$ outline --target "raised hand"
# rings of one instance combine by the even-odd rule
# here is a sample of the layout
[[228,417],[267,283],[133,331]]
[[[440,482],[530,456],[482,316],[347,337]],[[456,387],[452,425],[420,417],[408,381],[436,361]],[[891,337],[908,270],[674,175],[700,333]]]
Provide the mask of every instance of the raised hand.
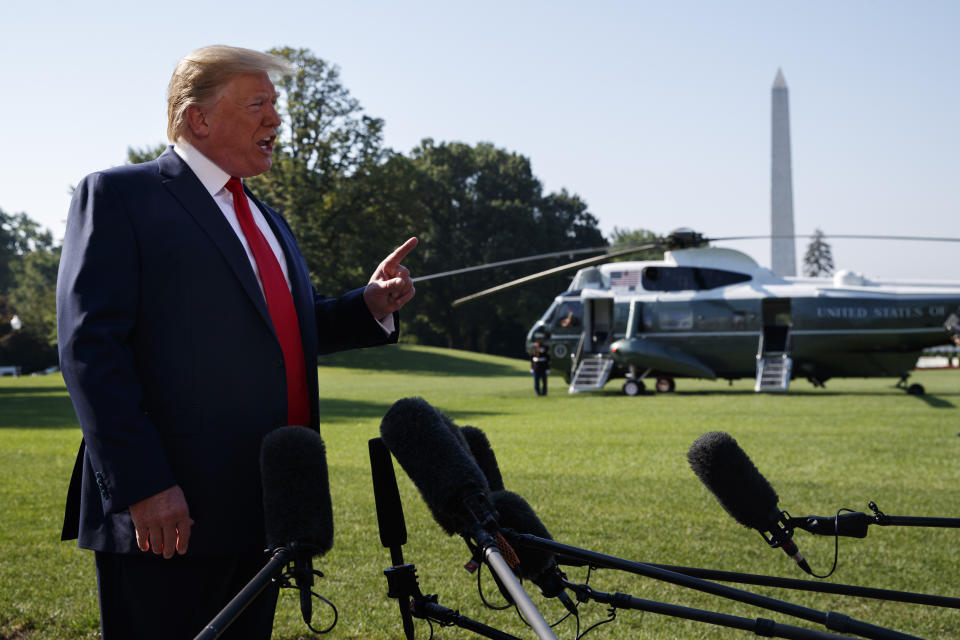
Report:
[[417,237],[411,237],[382,261],[373,274],[363,293],[364,301],[374,317],[381,320],[398,310],[414,296],[415,288],[408,269],[400,264],[403,259],[418,243]]

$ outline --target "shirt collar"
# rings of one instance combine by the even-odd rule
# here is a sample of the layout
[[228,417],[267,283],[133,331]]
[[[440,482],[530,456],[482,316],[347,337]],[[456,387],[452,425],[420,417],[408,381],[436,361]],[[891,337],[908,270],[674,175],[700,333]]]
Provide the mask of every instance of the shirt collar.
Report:
[[231,176],[184,139],[180,138],[174,143],[174,151],[190,168],[201,182],[212,197],[222,190]]

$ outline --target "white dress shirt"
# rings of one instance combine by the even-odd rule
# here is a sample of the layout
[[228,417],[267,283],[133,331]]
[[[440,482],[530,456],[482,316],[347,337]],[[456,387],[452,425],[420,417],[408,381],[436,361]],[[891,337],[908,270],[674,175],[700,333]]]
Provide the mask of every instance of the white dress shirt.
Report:
[[[174,144],[174,150],[196,175],[204,187],[214,199],[241,243],[249,260],[262,294],[263,290],[259,269],[246,237],[242,230],[234,207],[233,194],[225,187],[231,176],[216,165],[198,150],[181,138]],[[280,266],[289,289],[291,288],[287,262],[281,246],[258,206],[246,195],[254,222],[271,248]]]

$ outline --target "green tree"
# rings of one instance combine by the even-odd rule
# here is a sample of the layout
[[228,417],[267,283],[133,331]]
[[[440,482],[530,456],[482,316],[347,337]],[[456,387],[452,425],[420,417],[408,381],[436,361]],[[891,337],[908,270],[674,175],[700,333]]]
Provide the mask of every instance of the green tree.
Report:
[[0,294],[7,293],[14,284],[16,266],[22,256],[33,251],[48,249],[53,246],[52,232],[43,228],[24,213],[7,214],[0,208]]
[[16,283],[9,293],[9,303],[23,322],[23,331],[32,334],[40,341],[52,346],[57,344],[56,298],[56,284],[61,251],[59,247],[48,247],[24,254],[15,269]]
[[[606,244],[587,205],[577,196],[564,191],[543,195],[541,182],[533,175],[528,158],[484,143],[472,146],[461,143],[436,143],[428,138],[412,151],[410,161],[419,171],[416,193],[420,203],[415,209],[427,215],[418,221],[422,245],[417,250],[417,273],[426,274],[566,249],[593,247]],[[423,343],[515,356],[522,354],[525,332],[569,282],[570,275],[555,276],[530,285],[453,308],[451,302],[460,297],[564,262],[558,259],[553,261],[505,266],[425,282],[418,289],[407,331]]]
[[834,269],[834,265],[831,247],[824,239],[825,235],[821,229],[817,228],[815,231],[804,256],[804,274],[809,277],[828,276],[832,274]]
[[[630,230],[624,228],[614,227],[611,237],[611,251],[616,251],[634,246],[639,246],[654,243],[662,243],[665,239],[653,232],[642,228]],[[640,251],[635,254],[630,254],[612,259],[612,261],[647,260],[659,260],[663,258],[664,249],[659,247]]]
[[[56,364],[56,327],[55,290],[60,248],[54,246],[51,232],[43,228],[24,213],[7,214],[0,210],[0,363],[22,366],[25,372],[35,371]],[[22,321],[22,328],[14,332],[10,323],[14,315]]]
[[376,264],[386,255],[385,250],[405,239],[399,236],[373,250],[369,232],[380,228],[382,208],[371,206],[371,187],[384,179],[381,166],[388,154],[382,145],[383,120],[365,115],[361,106],[341,82],[339,69],[306,50],[283,47],[269,52],[289,60],[296,70],[294,75],[277,80],[279,112],[283,121],[271,171],[248,181],[256,193],[283,213],[297,237],[310,269],[313,282],[323,291],[336,294],[363,283]]
[[167,144],[162,142],[151,146],[149,145],[137,148],[132,147],[128,147],[127,152],[127,160],[128,164],[138,164],[156,159],[160,155],[166,150]]

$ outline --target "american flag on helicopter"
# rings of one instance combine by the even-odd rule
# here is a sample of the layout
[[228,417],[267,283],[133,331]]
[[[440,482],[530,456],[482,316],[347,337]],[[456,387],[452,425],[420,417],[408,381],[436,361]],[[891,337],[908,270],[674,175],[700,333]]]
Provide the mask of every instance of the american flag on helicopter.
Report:
[[610,274],[610,287],[624,287],[632,290],[640,283],[641,277],[641,271],[637,270],[630,270],[626,271],[612,271]]

